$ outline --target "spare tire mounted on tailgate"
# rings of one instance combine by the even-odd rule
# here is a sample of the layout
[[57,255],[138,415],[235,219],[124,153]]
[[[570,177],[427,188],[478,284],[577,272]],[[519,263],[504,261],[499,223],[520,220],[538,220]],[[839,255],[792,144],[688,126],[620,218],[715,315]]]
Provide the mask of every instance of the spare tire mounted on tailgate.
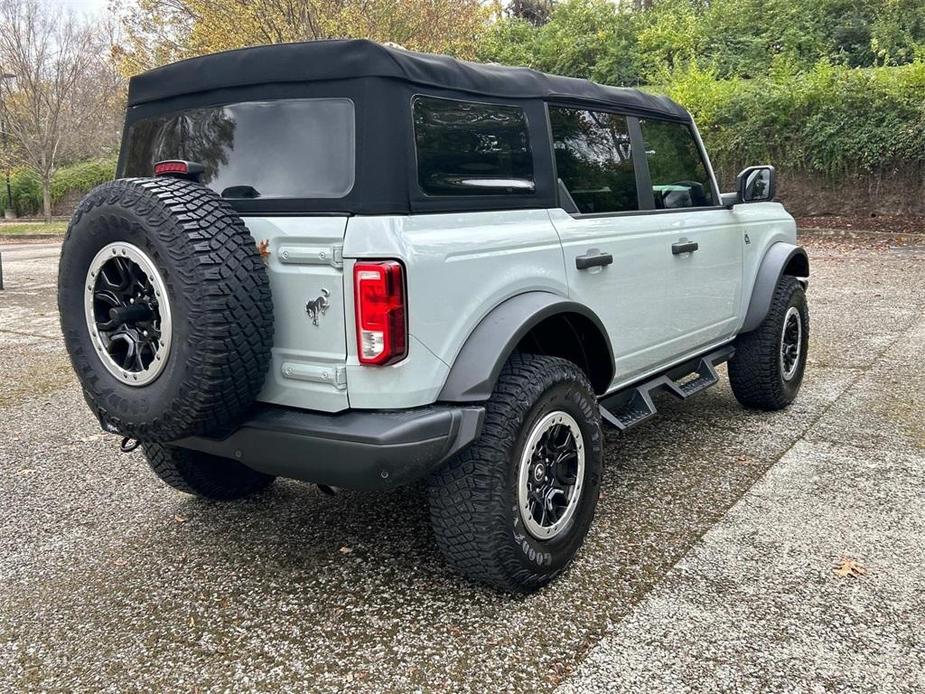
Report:
[[270,359],[273,333],[273,308],[267,272],[250,232],[229,204],[212,191],[196,183],[174,178],[123,179],[99,186],[82,201],[75,213],[63,244],[59,274],[59,306],[65,343],[86,399],[106,429],[145,441],[169,441],[193,435],[219,434],[233,428],[253,402],[263,383]]

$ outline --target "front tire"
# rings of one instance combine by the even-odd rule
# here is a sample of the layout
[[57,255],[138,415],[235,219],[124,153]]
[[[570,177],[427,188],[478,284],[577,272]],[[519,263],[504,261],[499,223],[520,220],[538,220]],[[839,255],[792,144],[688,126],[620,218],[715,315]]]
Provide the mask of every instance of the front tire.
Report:
[[574,364],[561,358],[517,353],[505,364],[488,405],[481,438],[432,476],[429,487],[431,518],[437,544],[450,565],[464,576],[509,592],[528,593],[550,582],[567,567],[582,544],[590,526],[600,492],[603,450],[599,411],[596,398],[586,375]]
[[273,476],[255,471],[236,461],[191,450],[167,446],[155,443],[143,443],[143,450],[147,461],[153,472],[166,484],[180,491],[207,499],[225,501],[239,499],[256,493],[268,487],[274,480]]
[[806,364],[809,334],[809,315],[805,291],[801,283],[793,276],[783,276],[778,283],[767,315],[758,328],[737,338],[734,357],[730,360],[728,369],[731,386],[735,397],[743,406],[770,411],[783,409],[793,401],[800,389]]

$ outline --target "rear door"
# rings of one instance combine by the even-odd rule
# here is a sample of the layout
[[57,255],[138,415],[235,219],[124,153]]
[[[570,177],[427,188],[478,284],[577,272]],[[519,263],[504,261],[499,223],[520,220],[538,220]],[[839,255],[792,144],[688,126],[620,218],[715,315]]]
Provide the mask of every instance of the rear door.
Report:
[[[736,252],[730,241],[733,234],[731,214],[703,203],[714,199],[713,181],[703,180],[699,188],[680,178],[667,184],[659,181],[660,204],[679,206],[656,209],[656,189],[650,183],[647,158],[637,154],[644,151],[639,120],[627,116],[549,105],[550,122],[562,207],[549,213],[560,236],[571,295],[595,311],[608,328],[615,353],[615,386],[629,382],[715,342],[726,327],[727,306],[734,316],[738,280],[733,276]],[[698,244],[697,250],[681,251],[692,243]],[[721,308],[712,302],[721,296]],[[693,198],[702,189],[709,192]]]
[[551,219],[560,236],[571,296],[597,313],[609,331],[616,362],[615,381],[624,381],[642,372],[649,363],[665,361],[672,353],[670,326],[661,318],[671,312],[670,291],[663,279],[669,264],[661,251],[668,237],[660,227],[639,214],[642,202],[639,172],[636,167],[631,129],[636,122],[622,115],[550,105],[549,112],[552,138],[563,209],[551,211]]

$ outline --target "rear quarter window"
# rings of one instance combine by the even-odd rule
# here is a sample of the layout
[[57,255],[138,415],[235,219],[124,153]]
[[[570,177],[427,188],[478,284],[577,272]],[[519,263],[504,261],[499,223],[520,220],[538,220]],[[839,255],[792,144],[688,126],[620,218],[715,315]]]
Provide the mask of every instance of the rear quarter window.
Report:
[[504,195],[533,194],[535,189],[533,163],[526,116],[522,108],[514,106],[468,102],[421,96],[414,98],[412,107],[416,151],[418,183],[422,191],[429,195]]
[[125,141],[124,176],[152,176],[155,162],[171,159],[191,160],[202,164],[206,169],[200,181],[227,199],[296,198],[339,198],[348,194],[353,187],[355,175],[355,122],[353,101],[341,98],[322,98],[246,102],[185,110],[135,121],[129,128]]

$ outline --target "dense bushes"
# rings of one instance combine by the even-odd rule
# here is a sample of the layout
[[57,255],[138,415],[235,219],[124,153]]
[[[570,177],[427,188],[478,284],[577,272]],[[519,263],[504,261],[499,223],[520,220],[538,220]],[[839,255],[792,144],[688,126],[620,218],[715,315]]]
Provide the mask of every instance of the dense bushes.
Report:
[[836,185],[846,179],[906,177],[914,183],[925,169],[925,2],[914,0],[645,0],[618,4],[605,0],[564,0],[554,4],[549,21],[539,26],[509,16],[491,26],[481,44],[479,58],[593,79],[606,84],[632,86],[667,93],[694,113],[717,169],[726,183],[746,164],[770,162],[789,174],[804,175]]
[[10,204],[6,184],[5,175],[0,184],[0,209],[13,209],[17,216],[30,215],[34,214],[40,209],[42,197],[39,178],[33,172],[23,169],[17,169],[12,171],[10,178],[10,186],[12,194],[12,205]]
[[771,162],[787,171],[820,175],[833,182],[859,176],[915,175],[925,167],[925,61],[902,66],[857,69],[820,63],[804,73],[780,69],[760,78],[718,80],[714,72],[702,70],[693,65],[677,72],[663,89],[693,112],[718,170],[726,181],[748,163]]
[[588,77],[617,86],[662,83],[665,75],[694,61],[711,68],[720,79],[736,77],[751,78],[762,76],[783,62],[808,69],[821,60],[846,67],[898,66],[925,57],[925,4],[919,0],[637,0],[619,3],[605,0],[523,0],[512,7],[523,8],[532,4],[553,5],[547,21],[538,26],[515,16],[507,16],[489,26],[479,43],[477,52],[479,59],[525,65],[572,76]]
[[[68,198],[80,197],[94,187],[115,177],[116,159],[107,158],[82,162],[59,169],[52,178],[51,190],[53,204]],[[42,192],[39,178],[31,171],[24,169],[17,169],[12,172],[11,179],[12,196],[13,202],[12,207],[18,216],[31,216],[40,213],[42,206]],[[5,181],[0,184],[0,210],[9,207]],[[63,214],[68,214],[70,210],[63,210]]]

